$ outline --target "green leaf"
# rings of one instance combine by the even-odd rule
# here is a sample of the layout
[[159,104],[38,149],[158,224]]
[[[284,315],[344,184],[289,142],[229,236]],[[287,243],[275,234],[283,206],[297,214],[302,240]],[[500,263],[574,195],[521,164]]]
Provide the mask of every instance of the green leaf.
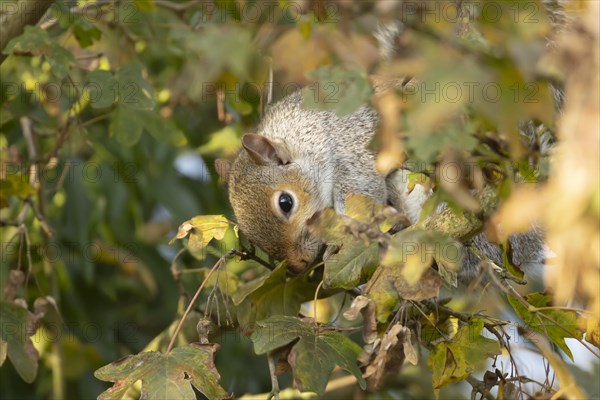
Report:
[[123,65],[115,75],[119,85],[119,104],[125,107],[138,110],[152,110],[155,106],[154,93],[152,87],[149,83],[143,76],[143,65],[139,62],[135,61]]
[[377,242],[370,243],[366,243],[362,240],[355,239],[345,242],[342,246],[339,252],[333,255],[325,261],[324,274],[324,288],[341,288],[349,290],[367,281],[371,276],[379,264],[379,246]]
[[[253,55],[253,39],[250,31],[231,24],[230,25],[204,24],[203,30],[196,35],[186,35],[185,47],[192,52],[200,53],[203,57],[202,68],[207,72],[206,80],[215,79],[225,71],[229,71],[234,75],[239,78],[245,77],[248,71],[250,62]],[[215,47],[215,43],[220,44]]]
[[375,305],[377,322],[385,323],[390,315],[399,304],[400,297],[394,285],[395,280],[400,279],[401,268],[393,268],[381,266],[377,270],[371,279],[367,284],[368,291],[367,296]]
[[137,110],[118,107],[111,116],[111,120],[109,126],[109,133],[116,138],[119,143],[125,146],[132,146],[138,142],[142,134],[145,124],[144,113]]
[[[138,142],[145,128],[152,135],[157,139],[172,145],[181,145],[186,142],[185,136],[182,131],[177,128],[173,121],[162,117],[153,111],[131,108],[120,103],[111,117],[111,122],[109,128],[110,133],[115,136],[120,143],[127,146],[130,146]],[[108,104],[111,94],[109,93],[107,98],[101,100],[103,105]]]
[[237,306],[238,320],[242,327],[251,325],[255,321],[266,318],[271,315],[297,316],[303,302],[312,300],[317,284],[307,282],[306,275],[301,275],[286,280],[286,263],[282,262],[274,271],[242,286],[233,295],[233,303]]
[[507,239],[501,247],[502,251],[503,264],[507,271],[512,275],[519,279],[523,279],[524,275],[523,271],[512,263],[512,247],[510,241]]
[[377,228],[382,232],[386,232],[399,221],[401,215],[391,208],[375,202],[372,197],[361,194],[350,193],[346,196],[345,205],[346,209],[344,215],[337,214],[333,209],[326,209],[321,211],[309,220],[307,224],[310,232],[328,245],[340,245],[358,235],[353,234],[363,232],[368,229]]
[[314,85],[310,85],[302,89],[302,96],[304,105],[310,109],[319,110],[328,110],[333,111],[339,116],[343,116],[351,113],[355,111],[360,107],[368,103],[372,94],[372,88],[364,72],[359,68],[355,68],[347,70],[337,66],[322,66],[307,73],[306,76],[316,82]]
[[154,11],[156,7],[155,4],[154,0],[133,0],[133,2],[137,8],[144,12],[150,12]]
[[71,51],[53,42],[50,47],[50,52],[46,56],[46,58],[51,67],[52,73],[59,79],[63,79],[68,75],[69,71],[69,64],[76,62],[74,55]]
[[376,317],[379,322],[385,323],[392,312],[398,307],[400,299],[419,301],[433,298],[438,296],[442,285],[442,281],[439,274],[431,268],[427,268],[415,282],[410,282],[404,278],[403,273],[408,264],[404,266],[396,264],[380,266],[367,285],[368,289],[367,297],[373,301],[376,306]]
[[91,108],[100,109],[110,107],[117,99],[118,84],[112,73],[110,71],[96,70],[89,73],[87,77],[88,79],[88,83],[85,88],[90,101]]
[[7,174],[5,179],[0,179],[0,197],[3,201],[7,201],[9,196],[14,195],[24,199],[35,194],[36,193],[35,189],[30,185],[28,176],[21,173],[15,174]]
[[36,331],[35,325],[36,325],[35,317],[26,309],[14,303],[1,301],[0,304],[0,333],[1,355],[2,365],[7,355],[20,377],[26,382],[30,383],[34,381],[37,375],[39,355],[30,338]]
[[401,217],[394,209],[377,202],[370,196],[355,193],[350,193],[346,195],[345,208],[346,206],[345,214],[351,218],[357,221],[369,224],[377,224],[379,229],[383,232],[387,232],[397,223],[398,223]]
[[51,43],[48,32],[37,26],[32,26],[25,26],[24,33],[10,40],[3,51],[3,54],[11,54],[15,52],[30,52],[36,55],[44,54],[48,49]]
[[354,375],[362,389],[366,389],[366,383],[357,365],[357,358],[363,349],[347,337],[337,332],[316,330],[314,326],[301,321],[297,318],[284,316],[273,316],[265,320],[257,322],[252,336],[255,352],[261,354],[277,349],[298,340],[291,349],[288,360],[293,370],[295,385],[302,391],[313,391],[322,396],[331,374],[336,365]]
[[343,215],[337,214],[334,209],[329,208],[319,212],[307,221],[307,226],[311,234],[319,238],[320,240],[328,245],[339,245],[353,236],[346,232],[345,227],[348,217]]
[[452,282],[452,272],[457,270],[460,260],[459,247],[454,247],[456,243],[439,233],[420,230],[404,230],[395,234],[389,244],[386,253],[377,269],[368,284],[368,296],[376,305],[376,314],[378,322],[385,322],[389,316],[397,306],[399,298],[408,299],[419,301],[437,296],[441,285],[440,274],[430,268],[434,260],[444,271],[441,275]]
[[170,144],[174,146],[180,146],[186,143],[186,139],[184,134],[175,124],[172,119],[164,118],[155,112],[147,112],[145,127],[151,135],[161,142]]
[[235,155],[239,148],[239,137],[235,128],[229,125],[220,130],[210,134],[210,138],[207,143],[199,147],[198,150],[202,155],[211,154],[217,154],[220,156],[231,156]]
[[77,18],[76,22],[73,25],[73,34],[75,38],[79,43],[80,47],[85,48],[90,46],[96,41],[100,40],[102,32],[88,21],[87,19],[83,18]]
[[23,34],[11,40],[3,51],[3,54],[24,53],[30,53],[36,56],[44,55],[51,67],[52,74],[59,79],[63,79],[69,72],[69,64],[76,61],[74,56],[71,51],[56,43],[51,41],[48,32],[37,26],[26,26]]
[[98,379],[115,383],[112,387],[99,395],[98,399],[121,399],[129,387],[139,380],[142,380],[141,397],[145,399],[170,399],[195,400],[196,396],[193,390],[192,385],[209,399],[221,399],[231,397],[218,383],[220,376],[214,365],[214,354],[219,345],[212,344],[206,345],[193,343],[185,346],[175,348],[168,354],[163,354],[155,351],[145,352],[129,356],[98,369],[94,375]]
[[462,256],[461,245],[446,235],[439,232],[434,232],[417,229],[406,230],[396,233],[390,242],[382,263],[387,266],[398,265],[404,265],[403,277],[411,284],[416,282],[427,268],[431,266],[433,261],[447,269],[454,271],[459,269]]
[[[570,359],[574,361],[572,354],[564,339],[567,338],[573,338],[582,339],[582,334],[577,325],[577,316],[574,312],[555,309],[532,311],[529,310],[514,297],[508,295],[508,300],[515,311],[528,327],[535,331],[544,335],[568,355]],[[551,306],[551,297],[542,293],[531,293],[524,298],[532,307],[547,307]],[[555,323],[537,314],[544,314],[557,323]],[[567,332],[563,328],[567,330],[572,333]]]
[[[415,161],[419,160],[426,163],[435,162],[440,154],[446,149],[451,148],[459,148],[464,151],[469,152],[475,149],[478,143],[474,135],[474,128],[471,126],[453,121],[446,123],[440,127],[431,127],[432,130],[424,132],[418,131],[408,136],[407,141],[407,145],[411,152],[412,158]],[[430,108],[429,112],[434,115],[434,110]],[[424,129],[420,125],[418,129]]]
[[501,348],[499,343],[495,340],[486,338],[481,335],[484,326],[484,322],[480,319],[474,318],[469,323],[462,327],[450,341],[442,342],[436,345],[429,354],[427,365],[433,372],[433,388],[438,389],[444,386],[464,380],[475,371],[477,367],[489,357],[501,354]]

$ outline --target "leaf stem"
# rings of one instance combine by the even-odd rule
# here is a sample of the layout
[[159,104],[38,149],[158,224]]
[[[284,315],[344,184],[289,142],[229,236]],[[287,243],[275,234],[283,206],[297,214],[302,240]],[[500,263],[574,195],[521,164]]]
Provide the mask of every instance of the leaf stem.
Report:
[[242,251],[236,250],[235,249],[230,251],[233,255],[240,257],[240,260],[253,260],[267,268],[272,271],[276,268],[275,267],[269,263],[265,261],[259,257],[252,251],[248,250],[242,246]]
[[315,323],[316,325],[317,323],[317,306],[318,294],[324,282],[324,280],[321,280],[316,289],[315,292],[313,303],[313,316]]

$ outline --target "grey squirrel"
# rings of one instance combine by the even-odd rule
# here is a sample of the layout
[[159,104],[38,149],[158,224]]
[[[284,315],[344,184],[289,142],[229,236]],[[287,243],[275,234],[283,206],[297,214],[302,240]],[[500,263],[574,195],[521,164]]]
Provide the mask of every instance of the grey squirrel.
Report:
[[378,202],[385,203],[387,199],[386,179],[376,171],[374,154],[366,148],[376,131],[378,116],[374,110],[364,107],[349,115],[340,118],[334,112],[309,110],[302,106],[301,92],[297,91],[275,104],[267,111],[255,134],[246,134],[242,139],[243,148],[233,163],[223,160],[217,160],[217,171],[228,184],[230,201],[241,230],[253,244],[258,246],[276,260],[287,260],[290,267],[296,271],[301,271],[314,261],[319,251],[319,242],[308,233],[306,222],[315,212],[332,207],[339,213],[344,213],[346,193],[358,193],[368,195]]
[[[406,171],[396,170],[386,176],[379,174],[375,167],[375,155],[366,147],[376,133],[379,122],[379,114],[370,107],[363,107],[351,114],[341,117],[330,111],[317,111],[304,108],[300,90],[269,107],[255,134],[246,134],[242,139],[243,148],[232,163],[225,160],[216,160],[216,170],[229,185],[229,199],[241,230],[253,244],[259,247],[276,260],[286,260],[293,271],[302,271],[312,263],[318,255],[322,244],[309,233],[306,222],[315,212],[332,207],[338,213],[345,213],[345,196],[349,193],[365,194],[382,204],[387,203],[404,210],[412,224],[416,223],[424,203],[432,193],[421,186],[409,191]],[[533,226],[530,232],[511,236],[512,263],[524,266],[544,263],[546,252],[542,230]],[[397,21],[383,25],[376,34],[383,58],[390,58],[395,49],[393,44],[401,33],[402,24]],[[487,240],[484,234],[478,234],[469,242],[495,263],[501,265],[503,261],[501,249]],[[544,8],[549,12],[554,30],[563,28],[565,17],[560,0],[543,0]],[[463,281],[478,271],[479,257],[468,249],[464,254],[462,274]],[[535,125],[527,123],[521,128],[525,135],[535,136]],[[553,90],[558,104],[562,101],[561,91]]]
[[[350,193],[365,194],[382,204],[387,203],[404,208],[411,223],[415,223],[423,205],[430,193],[422,187],[409,193],[405,170],[399,170],[387,176],[380,175],[375,168],[375,155],[366,147],[376,133],[379,117],[376,111],[365,106],[351,114],[341,117],[330,111],[317,111],[304,108],[301,95],[300,90],[275,103],[266,113],[255,134],[245,134],[242,139],[243,148],[232,163],[225,160],[216,160],[217,173],[228,183],[229,198],[240,229],[251,243],[259,247],[275,260],[287,260],[290,268],[296,272],[302,271],[315,261],[322,244],[308,232],[307,220],[317,212],[331,207],[338,213],[344,213],[346,195]],[[544,257],[543,241],[539,232],[534,231],[510,238],[513,249],[513,262],[517,264],[541,263]],[[498,265],[502,264],[502,254],[498,246],[491,244],[482,233],[472,240],[474,245]],[[475,273],[480,260],[468,250],[465,255],[462,277]]]

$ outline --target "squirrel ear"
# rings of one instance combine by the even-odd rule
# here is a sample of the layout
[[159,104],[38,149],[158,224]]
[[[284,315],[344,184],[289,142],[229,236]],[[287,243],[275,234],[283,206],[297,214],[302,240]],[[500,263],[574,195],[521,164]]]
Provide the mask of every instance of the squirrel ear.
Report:
[[271,164],[284,165],[290,163],[290,158],[286,151],[279,146],[278,144],[271,141],[266,137],[256,134],[245,134],[242,139],[243,146],[251,158],[256,164],[261,165]]
[[215,162],[215,166],[217,174],[226,182],[224,183],[229,183],[229,176],[231,167],[231,163],[227,160],[223,159],[216,159]]

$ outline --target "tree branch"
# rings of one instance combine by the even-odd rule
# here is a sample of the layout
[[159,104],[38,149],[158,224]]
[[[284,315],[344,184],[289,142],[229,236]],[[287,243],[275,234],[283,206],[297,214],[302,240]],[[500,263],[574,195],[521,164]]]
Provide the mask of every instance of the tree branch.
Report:
[[[25,26],[37,24],[42,17],[54,2],[54,0],[21,0],[11,4],[7,4],[0,14],[0,49],[3,51],[10,40],[22,34],[24,31]],[[0,54],[0,64],[2,64],[7,57],[5,54]]]
[[464,243],[482,231],[485,219],[493,213],[498,204],[498,199],[494,189],[490,187],[485,187],[478,195],[481,207],[481,213],[475,213],[466,211],[460,214],[448,207],[438,214],[434,214],[425,221],[422,226],[415,225],[415,229],[421,227],[428,230],[444,232],[454,239]]

